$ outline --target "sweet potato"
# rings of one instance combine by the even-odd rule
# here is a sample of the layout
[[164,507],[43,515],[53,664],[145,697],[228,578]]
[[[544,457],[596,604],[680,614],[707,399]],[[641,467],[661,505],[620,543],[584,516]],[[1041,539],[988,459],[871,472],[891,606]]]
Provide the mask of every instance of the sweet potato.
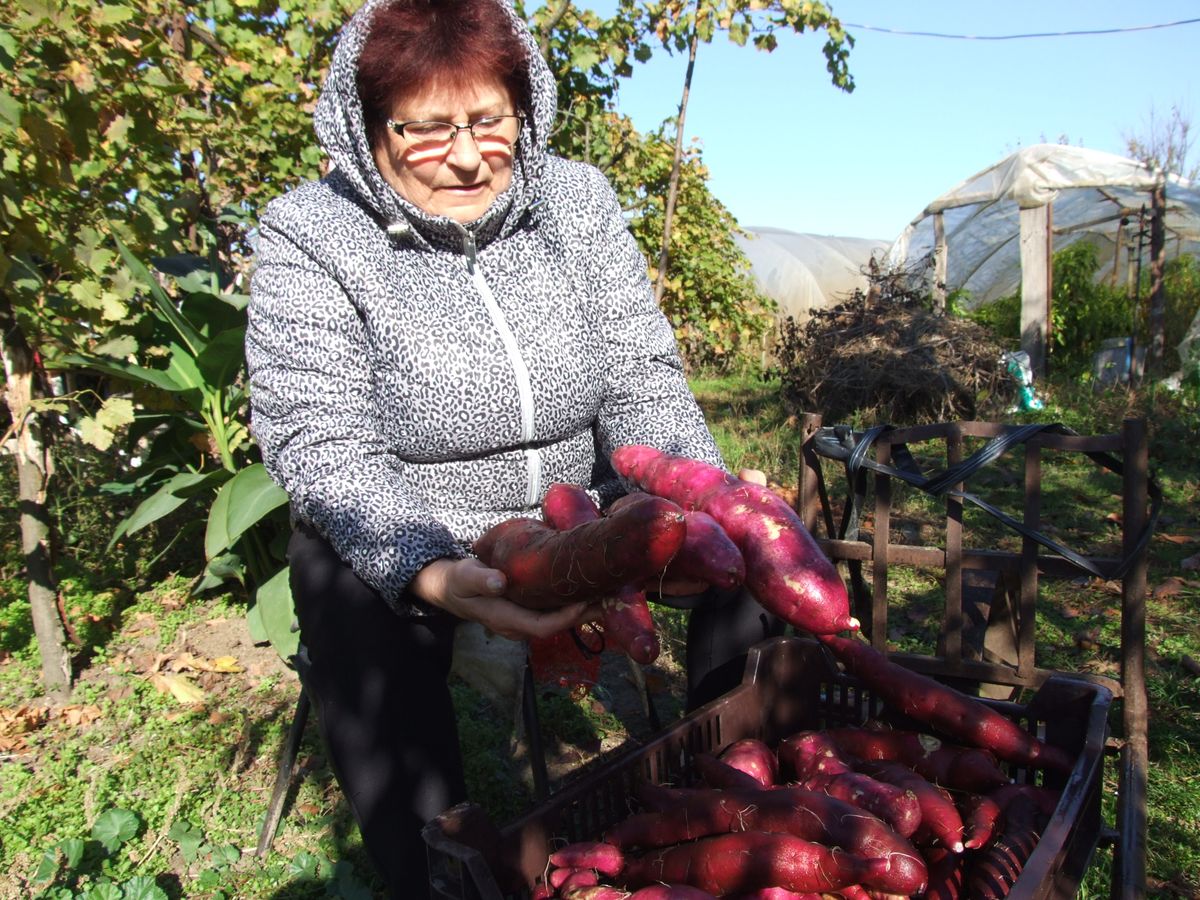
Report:
[[931,782],[952,789],[975,792],[987,792],[1008,783],[1009,779],[990,752],[979,748],[958,746],[945,743],[933,736],[909,731],[880,728],[847,728],[828,728],[825,733],[843,753],[862,759],[898,761],[913,769]]
[[631,896],[628,892],[618,888],[601,885],[597,886],[577,887],[565,891],[560,895],[565,900],[628,900]]
[[976,794],[961,794],[956,800],[964,825],[964,847],[969,850],[981,848],[989,842],[993,834],[1001,814],[1001,807],[995,800],[987,796]]
[[577,842],[565,846],[551,853],[548,859],[551,865],[557,867],[594,869],[603,874],[611,876],[619,874],[625,864],[621,850],[614,845],[602,842]]
[[712,895],[697,888],[685,885],[670,885],[656,884],[641,889],[628,896],[628,900],[717,900]]
[[966,896],[987,900],[1005,897],[1020,876],[1025,864],[1036,847],[1046,817],[1039,809],[1039,802],[1033,794],[1019,791],[1008,794],[1004,805],[1002,826],[989,844],[977,853],[966,874]]
[[748,738],[734,742],[719,754],[720,761],[750,776],[764,787],[771,787],[777,782],[779,768],[776,753],[763,742],[752,738]]
[[475,542],[473,550],[484,564],[503,571],[508,580],[508,599],[535,609],[556,608],[578,600],[596,599],[610,594],[625,584],[639,581],[661,571],[682,545],[685,534],[683,515],[677,506],[665,500],[658,504],[637,504],[618,516],[606,517],[560,532],[543,522],[526,518],[507,519],[488,530]]
[[[772,887],[750,892],[741,893],[727,897],[726,900],[822,900],[823,894],[812,892],[799,893],[782,888]],[[861,896],[863,900],[869,900],[869,896],[864,890]],[[842,889],[838,889],[842,896],[847,896]]]
[[955,740],[990,751],[1004,761],[1070,772],[1073,766],[1071,759],[1063,750],[1048,744],[1027,733],[1014,722],[983,703],[920,673],[915,672],[889,660],[884,654],[864,642],[822,633],[819,638],[843,663],[849,672],[857,677],[878,696],[895,709]]
[[760,831],[786,834],[808,841],[840,847],[858,857],[884,859],[887,865],[876,873],[863,875],[867,886],[892,893],[912,894],[924,885],[926,877],[924,865],[916,850],[881,820],[863,810],[818,792],[795,788],[740,790],[720,790],[673,788],[641,784],[634,791],[648,812],[635,814],[611,826],[605,834],[605,840],[623,848],[663,846],[722,833]]
[[716,895],[774,887],[800,892],[835,890],[841,886],[875,881],[886,874],[889,862],[884,859],[867,860],[845,852],[783,834],[759,832],[744,832],[711,837],[653,852],[628,862],[624,876],[627,886],[640,887],[656,883],[687,884]]
[[571,868],[567,869],[556,869],[551,872],[551,884],[556,887],[560,893],[565,893],[577,888],[595,886],[599,885],[599,878],[597,872],[591,869],[581,868]]
[[781,742],[777,752],[780,762],[793,773],[802,787],[822,792],[874,814],[889,824],[902,837],[907,838],[914,834],[920,823],[921,814],[918,799],[912,792],[853,770],[843,758],[831,740],[822,732],[802,732]]
[[745,562],[741,552],[715,519],[702,510],[685,511],[686,537],[680,552],[667,566],[666,577],[702,581],[714,587],[728,590],[742,584],[745,578]]
[[[659,655],[660,644],[643,589],[638,584],[626,584],[616,589],[613,594],[601,598],[602,626],[606,643],[642,665],[653,663]],[[601,518],[601,513],[583,487],[556,482],[550,486],[543,500],[543,517],[547,524],[560,531],[567,531]]]
[[859,764],[860,771],[874,778],[882,780],[912,792],[917,798],[921,812],[921,825],[914,837],[919,843],[921,834],[926,831],[944,847],[952,852],[962,853],[963,822],[951,797],[944,791],[901,764],[889,761],[864,761]]
[[699,509],[712,516],[744,556],[746,574],[744,582],[762,606],[797,628],[817,634],[857,628],[858,622],[850,616],[847,589],[833,566],[786,501],[766,488],[745,482],[705,462],[675,457],[646,446],[630,445],[616,449],[610,460],[617,473],[643,490],[678,503],[685,510]]
[[711,788],[725,790],[760,790],[765,786],[753,776],[732,766],[708,753],[698,753],[693,758],[693,767],[704,783]]

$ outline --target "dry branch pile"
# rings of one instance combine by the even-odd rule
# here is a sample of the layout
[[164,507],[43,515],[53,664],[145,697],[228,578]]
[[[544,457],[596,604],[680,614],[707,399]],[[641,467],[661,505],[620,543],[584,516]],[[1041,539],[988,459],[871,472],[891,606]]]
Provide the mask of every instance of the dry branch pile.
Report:
[[871,275],[872,289],[866,294],[857,291],[846,303],[826,310],[814,310],[809,321],[800,324],[790,319],[782,326],[776,352],[784,399],[794,410],[819,412],[827,423],[846,421],[859,414],[866,423],[916,424],[959,419],[987,418],[1000,414],[1011,403],[1014,385],[1000,361],[1004,349],[986,328],[969,320],[931,311],[922,269]]

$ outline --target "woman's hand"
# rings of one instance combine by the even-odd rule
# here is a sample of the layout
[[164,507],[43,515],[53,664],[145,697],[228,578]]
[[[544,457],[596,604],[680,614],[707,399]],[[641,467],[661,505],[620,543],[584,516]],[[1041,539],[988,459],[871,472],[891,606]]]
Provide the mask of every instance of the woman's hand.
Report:
[[461,619],[477,622],[490,631],[513,640],[546,637],[600,617],[599,603],[591,604],[581,601],[559,609],[542,611],[525,608],[505,598],[506,581],[504,574],[473,558],[457,560],[443,558],[433,561],[420,570],[411,582],[410,589],[419,598]]

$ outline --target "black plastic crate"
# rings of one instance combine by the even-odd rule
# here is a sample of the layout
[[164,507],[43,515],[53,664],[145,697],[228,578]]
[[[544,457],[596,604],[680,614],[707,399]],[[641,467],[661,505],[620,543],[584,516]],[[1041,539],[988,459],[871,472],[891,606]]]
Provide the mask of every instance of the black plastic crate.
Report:
[[[866,722],[877,717],[901,727],[923,728],[894,715],[853,678],[839,671],[828,651],[812,639],[778,638],[752,648],[741,686],[686,717],[646,743],[622,753],[502,829],[497,829],[478,806],[466,802],[446,812],[425,829],[433,897],[455,900],[524,900],[543,871],[552,848],[571,842],[593,839],[632,812],[632,787],[637,782],[691,784],[691,760],[697,752],[718,752],[738,739],[753,737],[772,745],[797,731]],[[1076,761],[1069,776],[1009,766],[1013,781],[1039,783],[1062,791],[1060,802],[1038,845],[1009,896],[1015,898],[1073,897],[1095,851],[1101,830],[1101,788],[1111,691],[1082,679],[1056,675],[1045,682],[1028,704],[982,700],[1052,745],[1065,749]]]

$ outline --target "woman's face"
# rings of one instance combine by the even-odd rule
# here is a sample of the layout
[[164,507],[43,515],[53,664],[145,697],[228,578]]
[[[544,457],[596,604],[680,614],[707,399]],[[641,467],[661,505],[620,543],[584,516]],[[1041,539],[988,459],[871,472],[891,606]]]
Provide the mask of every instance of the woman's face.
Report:
[[[511,182],[513,147],[496,140],[477,141],[468,129],[459,130],[449,144],[423,141],[407,128],[405,137],[388,127],[385,138],[373,151],[378,168],[385,179],[403,198],[430,214],[448,217],[465,224],[477,220]],[[444,122],[462,125],[488,117],[516,113],[509,89],[496,80],[471,86],[448,88],[435,87],[400,99],[391,109],[391,121],[398,124],[413,122]]]

